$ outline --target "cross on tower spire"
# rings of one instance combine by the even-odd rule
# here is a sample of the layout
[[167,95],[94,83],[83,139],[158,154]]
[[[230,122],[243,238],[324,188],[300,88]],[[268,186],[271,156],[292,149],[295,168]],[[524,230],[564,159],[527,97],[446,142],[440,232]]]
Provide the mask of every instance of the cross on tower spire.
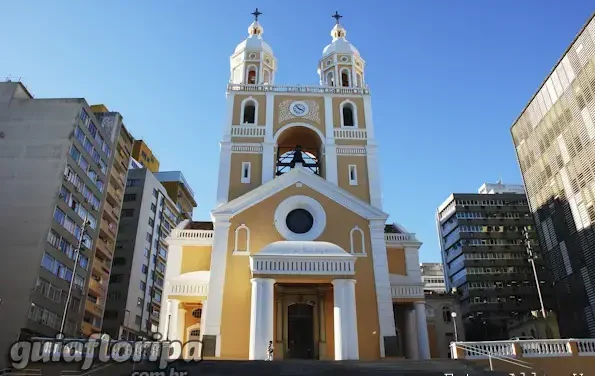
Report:
[[259,16],[263,14],[258,10],[260,9],[256,8],[254,12],[250,14],[254,15],[255,19],[255,21],[258,21]]
[[339,22],[339,20],[344,16],[341,16],[338,12],[337,10],[334,15],[331,17],[336,19],[336,23],[338,26]]

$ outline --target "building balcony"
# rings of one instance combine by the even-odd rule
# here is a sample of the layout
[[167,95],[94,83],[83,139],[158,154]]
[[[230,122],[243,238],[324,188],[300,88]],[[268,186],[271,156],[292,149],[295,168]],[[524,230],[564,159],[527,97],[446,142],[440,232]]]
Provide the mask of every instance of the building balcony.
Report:
[[103,307],[99,304],[94,303],[88,300],[86,300],[85,305],[85,311],[94,315],[100,318],[103,316]]
[[100,297],[104,297],[107,291],[107,287],[103,285],[97,281],[92,278],[91,278],[89,282],[89,289],[94,292]]
[[[115,240],[117,233],[116,222],[112,221],[109,221],[103,218],[102,218],[100,226],[100,234],[103,233],[108,236],[108,239],[113,240]],[[111,240],[110,243],[112,243]]]
[[[113,251],[112,244],[113,246],[113,241],[112,241],[108,243],[103,240],[99,238],[96,245],[96,251],[100,253],[98,253],[102,258],[111,260],[113,256]],[[102,232],[104,232],[103,229]]]
[[107,193],[106,199],[111,206],[114,207],[120,207],[122,202],[123,194],[123,185],[121,185],[121,189],[117,189],[113,183],[114,179],[113,175],[111,175],[110,180],[110,184],[108,184]]
[[101,277],[105,279],[109,279],[110,270],[109,265],[107,269],[105,267],[105,263],[99,259],[95,258],[92,263],[92,267],[95,272]]
[[84,335],[87,336],[91,335],[92,334],[99,333],[101,330],[101,328],[97,327],[90,323],[83,321],[81,327],[81,329]]

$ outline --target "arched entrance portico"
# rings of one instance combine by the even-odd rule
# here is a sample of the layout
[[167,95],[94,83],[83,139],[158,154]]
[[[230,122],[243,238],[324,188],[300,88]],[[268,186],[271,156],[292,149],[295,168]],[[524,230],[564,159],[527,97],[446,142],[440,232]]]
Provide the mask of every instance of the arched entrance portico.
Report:
[[[354,264],[356,257],[346,252],[336,245],[331,243],[314,241],[279,241],[268,245],[259,252],[250,256],[250,264],[252,272],[252,299],[250,327],[250,347],[249,356],[251,360],[264,359],[269,341],[275,341],[275,358],[327,359],[340,360],[359,359],[359,355],[355,298]],[[327,351],[327,335],[328,331],[332,332],[334,355]],[[333,324],[327,326],[325,317],[331,315]]]

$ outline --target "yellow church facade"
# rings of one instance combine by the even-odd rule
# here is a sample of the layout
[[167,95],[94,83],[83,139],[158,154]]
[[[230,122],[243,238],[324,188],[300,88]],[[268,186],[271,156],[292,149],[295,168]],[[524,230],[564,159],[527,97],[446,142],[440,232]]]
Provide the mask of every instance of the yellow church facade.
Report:
[[275,86],[277,62],[272,49],[263,39],[257,11],[247,39],[238,45],[230,59],[231,77],[227,87],[227,115],[221,142],[216,208],[212,210],[212,222],[183,221],[168,237],[168,258],[159,331],[169,339],[184,341],[199,339],[203,342],[203,356],[227,359],[265,359],[269,341],[274,344],[274,359],[298,358],[338,360],[358,359],[373,360],[387,357],[430,358],[430,346],[418,251],[421,243],[400,224],[386,224],[389,215],[382,208],[378,161],[370,94],[365,82],[365,62],[356,48],[347,41],[345,29],[337,22],[331,33],[333,40],[324,50],[318,65],[320,86]]

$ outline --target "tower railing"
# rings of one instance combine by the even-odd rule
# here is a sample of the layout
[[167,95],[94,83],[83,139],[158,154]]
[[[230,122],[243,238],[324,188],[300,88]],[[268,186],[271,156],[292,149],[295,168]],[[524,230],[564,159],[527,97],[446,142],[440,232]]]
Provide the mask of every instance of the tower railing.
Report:
[[252,92],[256,91],[267,92],[296,93],[327,93],[334,94],[357,95],[369,95],[370,91],[367,86],[361,87],[346,87],[324,86],[304,86],[298,85],[282,86],[263,84],[239,84],[229,83],[227,87],[227,91],[247,91]]

